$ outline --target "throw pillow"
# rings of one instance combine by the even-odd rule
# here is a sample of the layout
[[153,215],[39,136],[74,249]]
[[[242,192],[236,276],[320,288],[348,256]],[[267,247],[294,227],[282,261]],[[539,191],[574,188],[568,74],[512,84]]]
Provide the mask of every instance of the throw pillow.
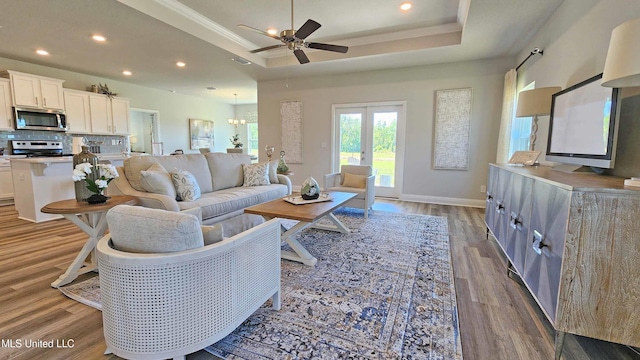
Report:
[[357,175],[349,173],[345,173],[345,176],[343,184],[344,187],[361,188],[365,188],[366,186],[366,182],[367,176],[361,175]]
[[243,164],[244,180],[244,187],[251,186],[268,185],[270,184],[269,175],[269,163],[258,163],[256,164]]
[[194,201],[201,197],[201,191],[199,186],[193,174],[188,171],[180,169],[175,169],[171,174],[172,181],[176,191],[178,199],[178,201]]
[[201,226],[204,242],[204,246],[219,242],[223,240],[223,225],[217,224],[213,226]]
[[172,199],[176,199],[176,191],[171,179],[170,175],[163,166],[157,163],[155,163],[146,170],[140,172],[140,181],[144,190],[148,192],[170,196]]

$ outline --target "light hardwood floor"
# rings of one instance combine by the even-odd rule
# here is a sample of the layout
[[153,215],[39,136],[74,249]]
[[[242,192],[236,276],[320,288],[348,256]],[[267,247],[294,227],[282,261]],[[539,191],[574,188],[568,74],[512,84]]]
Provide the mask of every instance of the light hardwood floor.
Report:
[[[9,340],[23,340],[22,348],[0,347],[0,359],[117,359],[116,355],[104,356],[105,345],[102,333],[102,321],[100,312],[66,297],[49,286],[66,268],[83,245],[86,236],[66,219],[37,224],[19,220],[13,206],[0,207],[0,321],[0,340],[7,346]],[[465,360],[506,359],[553,359],[553,330],[527,291],[515,280],[507,276],[505,260],[494,240],[486,238],[483,209],[415,203],[379,199],[375,206],[375,210],[442,216],[448,217],[463,353]],[[568,334],[563,355],[563,359],[640,359],[640,355],[623,346]],[[42,349],[25,347],[24,340],[51,340],[64,342],[73,339],[73,348]],[[188,359],[214,359],[211,355],[202,351],[189,355]]]

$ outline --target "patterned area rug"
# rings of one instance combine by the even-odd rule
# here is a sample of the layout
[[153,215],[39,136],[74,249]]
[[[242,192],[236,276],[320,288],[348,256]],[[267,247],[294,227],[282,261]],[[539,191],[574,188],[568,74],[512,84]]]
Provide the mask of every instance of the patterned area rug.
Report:
[[[280,311],[272,311],[270,301],[258,310],[229,336],[205,349],[212,354],[228,359],[462,359],[447,223],[444,217],[399,214],[375,210],[366,221],[362,216],[362,211],[343,209],[337,212],[338,218],[353,231],[350,235],[312,229],[301,232],[297,239],[319,260],[315,268],[289,261],[282,261],[282,307]],[[85,281],[60,288],[65,295],[96,308],[100,306],[98,277],[94,277]],[[286,227],[291,226],[292,221],[284,221]]]
[[314,268],[290,261],[282,261],[282,307],[280,311],[271,310],[269,303],[262,307],[230,335],[205,350],[224,359],[462,359],[462,354],[458,330],[456,301],[451,264],[447,219],[443,217],[398,214],[376,211],[366,221],[362,216],[362,211],[344,209],[337,212],[338,218],[353,231],[350,235],[311,229],[301,233],[297,238],[319,261]]

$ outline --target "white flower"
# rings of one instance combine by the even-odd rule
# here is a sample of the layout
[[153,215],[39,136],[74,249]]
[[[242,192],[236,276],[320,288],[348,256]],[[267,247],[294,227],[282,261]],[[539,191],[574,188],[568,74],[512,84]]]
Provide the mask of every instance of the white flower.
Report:
[[95,181],[96,186],[101,189],[107,188],[108,184],[109,183],[105,180],[102,180],[100,179]]
[[74,169],[73,171],[72,178],[74,182],[79,181],[86,179],[86,173],[83,171],[78,169]]
[[119,175],[114,165],[110,164],[98,164],[97,166],[99,167],[100,171],[100,177],[104,179],[113,179],[119,177]]
[[92,170],[91,169],[93,166],[89,163],[80,163],[75,166],[75,170],[78,170],[83,172],[87,174],[91,174]]

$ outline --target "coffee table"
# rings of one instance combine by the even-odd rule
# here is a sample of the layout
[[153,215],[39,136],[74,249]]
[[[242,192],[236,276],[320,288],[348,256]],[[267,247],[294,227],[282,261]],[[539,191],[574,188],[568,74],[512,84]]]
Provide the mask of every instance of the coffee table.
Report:
[[[288,260],[299,262],[309,266],[314,266],[318,260],[314,257],[297,241],[296,236],[301,231],[311,227],[344,233],[349,233],[350,231],[345,225],[336,218],[333,212],[358,194],[354,193],[341,192],[327,192],[331,200],[329,201],[295,205],[282,199],[277,199],[272,201],[249,207],[244,210],[245,213],[261,215],[267,219],[278,217],[288,219],[300,221],[289,230],[283,229],[282,238],[293,250],[293,252],[282,250],[281,257]],[[322,219],[328,219],[334,226],[317,223]]]
[[[64,274],[51,284],[52,287],[57,288],[70,283],[80,275],[88,272],[97,270],[97,259],[95,255],[95,248],[98,241],[104,234],[107,229],[106,212],[114,206],[122,204],[133,205],[138,203],[137,197],[126,195],[115,195],[102,204],[90,204],[86,202],[79,202],[74,199],[65,200],[53,202],[46,205],[41,209],[41,212],[51,214],[59,214],[69,220],[85,232],[89,236],[80,252],[73,261]],[[85,263],[90,254],[91,256],[90,261]]]

